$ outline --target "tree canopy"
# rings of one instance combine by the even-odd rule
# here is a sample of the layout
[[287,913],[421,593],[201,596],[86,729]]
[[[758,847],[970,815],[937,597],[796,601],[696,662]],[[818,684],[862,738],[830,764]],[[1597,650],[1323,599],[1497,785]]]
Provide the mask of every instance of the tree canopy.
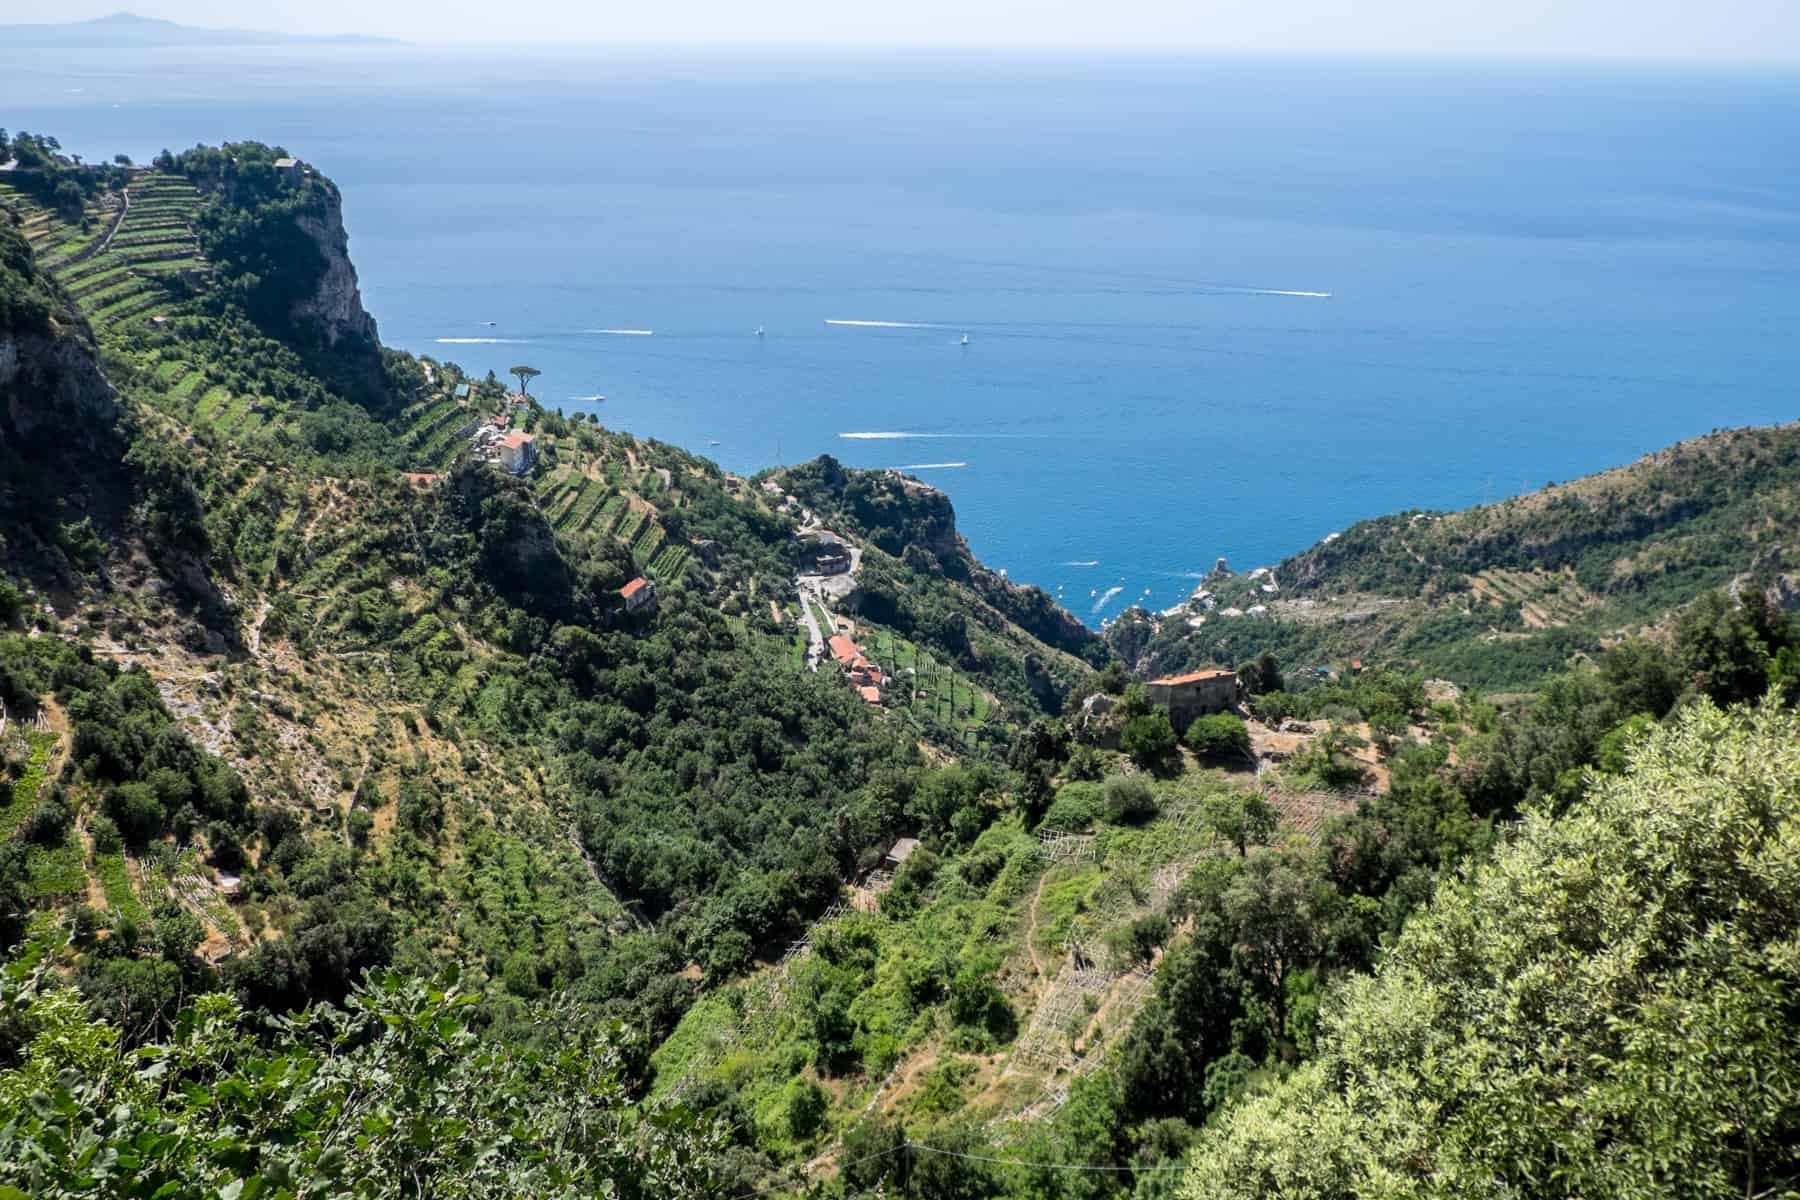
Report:
[[1386,1195],[1785,1196],[1800,1182],[1800,1023],[1794,1019],[1800,959],[1795,950],[1793,900],[1800,886],[1800,718],[1771,706],[1726,714],[1703,700],[1636,748],[1626,775],[1597,780],[1585,799],[1562,817],[1530,811],[1515,839],[1486,864],[1441,887],[1429,909],[1411,922],[1376,975],[1351,980],[1325,1021],[1319,1056],[1267,1094],[1246,1102],[1196,1160],[1187,1195],[1197,1200],[1279,1195],[1294,1198]]

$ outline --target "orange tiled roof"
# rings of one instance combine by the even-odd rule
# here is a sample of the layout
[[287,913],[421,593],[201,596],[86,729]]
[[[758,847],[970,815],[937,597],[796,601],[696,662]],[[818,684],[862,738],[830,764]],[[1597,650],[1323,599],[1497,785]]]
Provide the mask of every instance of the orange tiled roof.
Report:
[[650,586],[649,581],[642,577],[637,577],[625,585],[620,591],[621,596],[630,599],[641,591]]
[[1180,675],[1169,676],[1149,681],[1155,685],[1168,685],[1172,686],[1190,684],[1223,677],[1233,676],[1234,672],[1222,669],[1209,669]]

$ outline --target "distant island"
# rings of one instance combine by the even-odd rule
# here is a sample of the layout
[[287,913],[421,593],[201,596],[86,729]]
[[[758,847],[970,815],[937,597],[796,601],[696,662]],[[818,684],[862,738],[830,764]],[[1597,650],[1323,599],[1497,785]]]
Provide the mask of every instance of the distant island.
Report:
[[189,26],[166,20],[124,12],[80,22],[0,25],[0,44],[23,48],[152,48],[186,46],[223,46],[297,44],[394,44],[394,39],[357,35],[304,35],[252,30]]

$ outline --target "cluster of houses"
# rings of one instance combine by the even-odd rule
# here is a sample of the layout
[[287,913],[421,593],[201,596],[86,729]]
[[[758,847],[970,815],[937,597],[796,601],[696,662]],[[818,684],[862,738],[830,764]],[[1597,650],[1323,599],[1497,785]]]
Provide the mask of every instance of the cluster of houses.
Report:
[[[525,475],[536,465],[539,453],[534,435],[511,427],[513,414],[527,407],[530,402],[524,395],[513,395],[502,411],[479,423],[471,435],[471,449],[477,458],[493,462],[501,469],[515,475]],[[457,390],[459,401],[465,396],[466,384]]]
[[839,633],[829,639],[827,645],[833,659],[864,701],[871,706],[880,706],[883,699],[881,689],[890,681],[878,667],[868,661],[860,646],[846,634]]

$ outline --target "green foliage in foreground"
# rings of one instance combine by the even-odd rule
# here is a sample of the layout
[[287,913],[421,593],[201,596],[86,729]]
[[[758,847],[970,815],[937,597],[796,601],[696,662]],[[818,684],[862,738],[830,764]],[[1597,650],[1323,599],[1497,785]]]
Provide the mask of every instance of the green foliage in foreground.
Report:
[[272,1037],[251,1038],[242,1010],[226,995],[205,995],[183,1013],[169,1041],[126,1052],[116,1027],[95,1021],[78,993],[64,989],[9,991],[0,1007],[0,1026],[29,1035],[19,1066],[0,1074],[0,1198],[154,1196],[171,1200],[339,1197],[683,1197],[710,1194],[707,1166],[722,1145],[713,1131],[674,1117],[641,1120],[629,1111],[623,1062],[610,1033],[596,1033],[575,1006],[560,1004],[538,1009],[522,1031],[525,1045],[501,1045],[475,1033],[466,1017],[475,995],[389,976],[357,990],[345,1010],[321,1007],[275,1023]]
[[1275,1089],[1241,1107],[1195,1161],[1190,1197],[1428,1195],[1735,1196],[1792,1195],[1800,1182],[1800,948],[1793,898],[1800,893],[1800,717],[1771,706],[1726,714],[1702,701],[1637,749],[1627,775],[1596,781],[1588,797],[1563,816],[1529,813],[1513,843],[1458,882],[1443,884],[1428,912],[1414,919],[1376,975],[1351,981],[1326,1020],[1319,1056]]

